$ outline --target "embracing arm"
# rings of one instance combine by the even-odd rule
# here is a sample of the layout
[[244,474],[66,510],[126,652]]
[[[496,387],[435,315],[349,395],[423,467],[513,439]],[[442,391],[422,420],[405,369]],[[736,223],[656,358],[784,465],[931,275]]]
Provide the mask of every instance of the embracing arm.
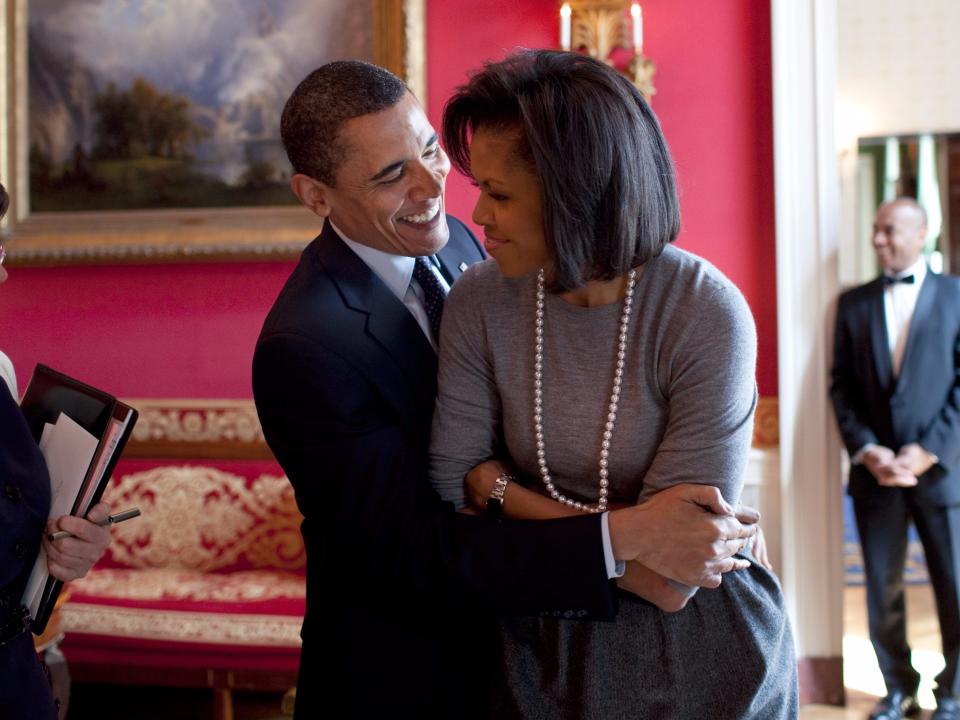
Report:
[[[638,561],[631,561],[626,564],[624,575],[616,580],[619,586],[655,605],[662,610],[672,612],[682,609],[691,595],[670,582],[663,576],[651,570]],[[512,518],[538,520],[565,517],[580,516],[582,512],[512,482],[507,485],[504,498],[504,516]],[[486,505],[495,480],[506,468],[498,461],[487,461],[473,468],[467,475],[467,487],[471,505],[482,510]],[[626,509],[625,505],[611,504],[610,510]]]
[[[473,278],[467,275],[458,283],[447,302],[441,344],[439,388],[431,447],[431,479],[441,492],[460,493],[458,504],[466,504],[462,482],[471,468],[496,455],[499,447],[501,408],[484,320],[478,309],[480,298],[471,296]],[[716,587],[723,572],[748,566],[745,561],[731,557],[755,528],[740,523],[714,488],[687,486],[665,493],[644,506],[618,510],[609,515],[610,538],[615,559],[638,560],[667,577],[702,586]],[[546,518],[580,514],[511,483],[505,505],[509,517]],[[500,468],[488,464],[488,484],[478,491],[481,504],[486,500]],[[755,522],[756,517],[748,512],[742,517],[745,523]]]
[[[729,504],[736,505],[739,501],[752,435],[753,417],[757,399],[755,378],[756,334],[752,316],[742,295],[732,286],[714,288],[695,310],[695,316],[678,331],[662,352],[660,381],[669,403],[669,416],[665,430],[653,460],[644,477],[640,503],[652,502],[659,494],[683,484],[694,483],[713,486]],[[696,587],[671,582],[675,590],[687,599],[695,593]]]
[[[423,435],[416,436],[356,366],[308,338],[289,333],[274,335],[258,344],[254,360],[254,395],[266,438],[293,485],[304,520],[303,533],[312,562],[339,576],[351,594],[415,599],[419,607],[450,606],[451,597],[468,599],[505,612],[531,612],[579,609],[596,618],[609,617],[613,612],[611,596],[604,572],[598,519],[590,518],[561,526],[551,523],[537,532],[540,544],[527,543],[533,532],[524,525],[496,527],[485,519],[457,515],[450,505],[440,502],[426,478]],[[564,555],[584,580],[573,588],[563,587]]]

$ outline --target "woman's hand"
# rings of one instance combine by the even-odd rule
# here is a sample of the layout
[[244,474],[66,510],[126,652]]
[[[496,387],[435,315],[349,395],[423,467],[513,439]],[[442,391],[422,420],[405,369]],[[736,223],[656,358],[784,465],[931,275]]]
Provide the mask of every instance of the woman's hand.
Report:
[[769,558],[765,536],[761,527],[757,525],[755,534],[753,540],[753,545],[751,549],[752,554],[757,563],[768,570],[773,571],[773,567]]
[[616,581],[620,588],[646,600],[666,612],[676,612],[684,608],[696,589],[691,587],[688,592],[682,591],[666,579],[636,561],[626,562],[625,574]]
[[465,484],[469,501],[472,507],[482,512],[486,511],[487,502],[492,491],[495,483],[500,474],[506,471],[505,466],[497,460],[488,460],[472,468],[465,477]]
[[[110,526],[101,526],[97,524],[108,517],[111,509],[109,505],[101,502],[90,509],[86,519],[69,515],[65,515],[48,522],[43,542],[47,557],[48,570],[51,575],[62,581],[69,581],[84,576],[100,558],[111,541]],[[62,530],[69,532],[74,536],[51,542],[45,535]]]

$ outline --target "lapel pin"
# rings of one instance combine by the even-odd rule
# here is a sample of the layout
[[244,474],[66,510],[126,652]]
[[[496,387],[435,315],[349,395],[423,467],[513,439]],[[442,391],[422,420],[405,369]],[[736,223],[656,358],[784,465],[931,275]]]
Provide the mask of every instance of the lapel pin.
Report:
[[465,272],[467,270],[468,266],[466,262],[461,261],[458,266],[458,267],[461,272]]

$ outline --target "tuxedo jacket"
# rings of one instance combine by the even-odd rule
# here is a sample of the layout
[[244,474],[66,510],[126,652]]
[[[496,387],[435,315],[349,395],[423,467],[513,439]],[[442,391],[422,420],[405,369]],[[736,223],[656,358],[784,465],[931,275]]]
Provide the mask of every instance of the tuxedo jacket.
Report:
[[[268,315],[256,347],[253,366],[254,397],[266,440],[291,481],[304,519],[302,529],[307,555],[307,602],[297,706],[298,717],[335,701],[346,709],[344,717],[465,717],[469,712],[457,704],[484,697],[483,681],[468,675],[486,669],[484,609],[510,613],[548,613],[600,619],[613,617],[613,590],[605,571],[599,517],[555,521],[502,523],[455,513],[452,504],[442,503],[427,479],[427,453],[436,386],[437,356],[413,316],[328,224],[306,250]],[[463,224],[449,216],[450,241],[438,256],[447,280],[453,283],[467,265],[484,258],[475,238]]]
[[[870,442],[898,451],[903,445],[915,442],[938,457],[940,461],[924,474],[915,488],[906,490],[917,503],[938,506],[960,503],[960,327],[960,278],[927,273],[908,329],[907,342],[899,376],[894,379],[885,320],[883,283],[881,278],[843,293],[838,302],[831,395],[840,431],[850,456]],[[848,492],[854,499],[886,501],[901,489],[880,487],[865,466],[860,464],[851,467]]]

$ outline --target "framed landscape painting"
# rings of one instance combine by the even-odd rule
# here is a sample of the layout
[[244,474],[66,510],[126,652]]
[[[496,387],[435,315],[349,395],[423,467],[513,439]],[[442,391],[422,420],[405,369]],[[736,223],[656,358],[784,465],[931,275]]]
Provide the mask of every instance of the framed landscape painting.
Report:
[[297,83],[317,66],[334,59],[359,58],[389,67],[422,94],[423,0],[0,0],[0,99],[0,175],[15,200],[5,232],[12,262],[25,263],[126,261],[290,256],[317,234],[318,219],[299,206],[289,189],[290,168],[279,137],[280,110]]

